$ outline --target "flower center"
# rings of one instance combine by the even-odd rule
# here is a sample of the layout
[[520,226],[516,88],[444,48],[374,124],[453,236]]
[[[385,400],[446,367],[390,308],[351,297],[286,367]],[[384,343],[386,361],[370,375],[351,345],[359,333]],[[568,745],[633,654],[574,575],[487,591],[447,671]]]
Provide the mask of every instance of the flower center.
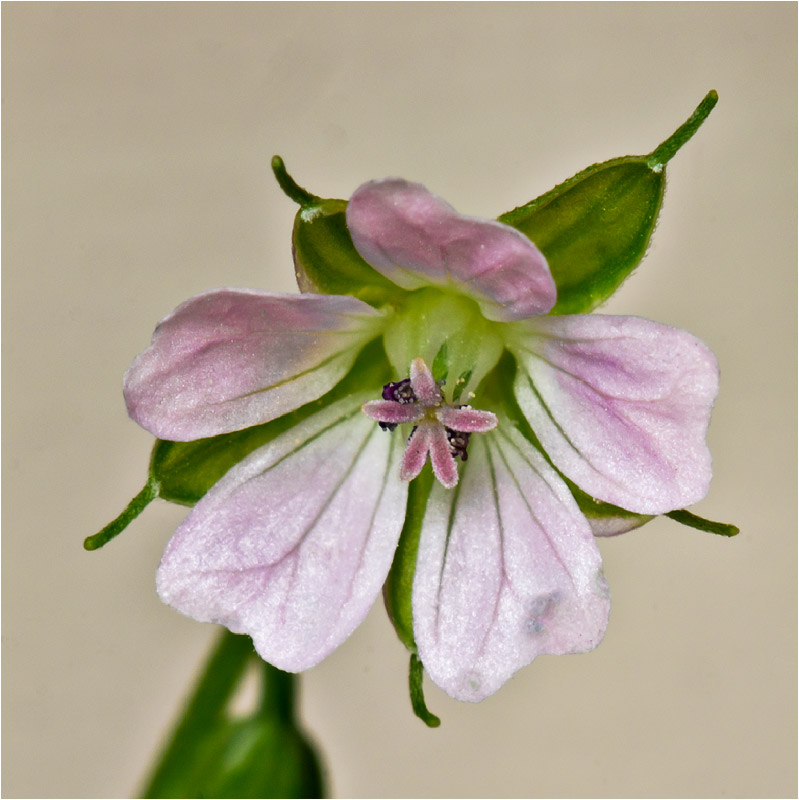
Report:
[[467,461],[467,449],[471,433],[488,431],[497,426],[497,418],[492,412],[476,410],[466,405],[445,404],[442,394],[443,381],[436,381],[423,358],[417,357],[411,362],[409,378],[386,384],[381,391],[383,399],[366,403],[362,408],[365,414],[379,423],[384,431],[394,431],[399,424],[413,423],[403,459],[400,475],[403,480],[411,480],[419,475],[429,455],[435,476],[447,489],[457,485],[458,476],[455,458]]
[[422,358],[432,369],[436,376],[447,380],[445,393],[448,400],[455,403],[458,391],[468,394],[498,362],[504,346],[498,325],[484,318],[476,302],[462,296],[429,287],[409,293],[389,321],[384,333],[384,345],[390,361],[400,375],[415,358]]

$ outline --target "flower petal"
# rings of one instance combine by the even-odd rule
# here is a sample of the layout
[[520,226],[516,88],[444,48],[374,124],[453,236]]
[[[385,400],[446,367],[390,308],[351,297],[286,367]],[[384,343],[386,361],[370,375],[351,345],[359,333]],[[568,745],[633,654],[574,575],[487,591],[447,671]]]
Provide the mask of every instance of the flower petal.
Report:
[[179,441],[192,440],[240,429],[271,420],[321,396],[343,378],[362,346],[378,333],[383,318],[368,305],[352,297],[277,294],[252,290],[218,289],[198,295],[179,306],[156,326],[151,345],[135,359],[125,376],[124,393],[130,417],[159,438]]
[[418,401],[425,406],[433,406],[441,401],[441,391],[434,379],[432,373],[422,358],[418,357],[411,362],[410,369],[410,376],[411,386]]
[[588,651],[602,640],[609,612],[609,594],[601,569],[601,559],[590,530],[563,481],[532,446],[507,421],[494,432],[476,440],[457,489],[449,492],[433,486],[423,523],[412,595],[414,634],[420,657],[431,679],[455,699],[477,702],[493,693],[520,668],[542,653],[557,654]]
[[470,433],[479,432],[486,432],[494,429],[497,425],[497,416],[492,412],[474,409],[468,407],[464,408],[443,407],[436,412],[438,418],[443,425],[453,430]]
[[592,497],[644,514],[660,514],[697,502],[706,494],[711,476],[711,460],[705,437],[718,387],[718,368],[712,352],[699,340],[682,330],[633,317],[575,315],[531,320],[518,327],[527,333],[511,346],[519,364],[514,390],[521,408],[554,465]]
[[197,620],[221,623],[234,632],[252,635],[256,649],[264,659],[287,672],[311,668],[344,641],[367,614],[388,573],[403,523],[407,485],[398,479],[398,462],[403,447],[400,438],[386,435],[360,412],[363,396],[336,403],[259,449],[229,471],[196,506],[168,543],[157,575],[157,589],[163,601]]
[[377,400],[365,403],[362,408],[363,413],[374,421],[392,424],[402,424],[417,421],[424,415],[424,409],[413,403],[401,403],[394,401]]
[[556,302],[556,288],[544,256],[530,240],[518,231],[504,224],[460,215],[442,199],[432,194],[422,185],[397,179],[368,182],[357,189],[347,207],[347,223],[356,249],[369,264],[399,286],[411,290],[432,284],[449,286],[476,299],[488,319],[499,321],[519,319],[547,312]]

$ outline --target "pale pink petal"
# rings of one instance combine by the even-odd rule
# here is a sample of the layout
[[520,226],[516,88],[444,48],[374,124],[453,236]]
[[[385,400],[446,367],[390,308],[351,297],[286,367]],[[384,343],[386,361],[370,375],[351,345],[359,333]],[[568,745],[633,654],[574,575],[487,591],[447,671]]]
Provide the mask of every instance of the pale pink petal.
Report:
[[682,330],[633,317],[580,315],[542,318],[525,322],[526,338],[521,337],[512,347],[519,365],[514,390],[520,406],[554,465],[586,492],[596,498],[642,514],[660,514],[695,503],[706,495],[711,477],[711,457],[705,441],[711,411],[718,389],[718,368],[713,354],[702,342]]
[[411,362],[410,369],[410,376],[411,386],[415,395],[420,403],[425,406],[433,406],[441,401],[441,392],[439,386],[435,381],[431,372],[422,358],[416,358]]
[[352,297],[277,294],[252,290],[220,289],[198,295],[179,306],[157,326],[150,346],[135,359],[125,376],[124,393],[130,417],[159,438],[174,440],[194,440],[267,422],[321,396],[345,376],[362,346],[379,332],[383,318],[368,305]]
[[396,475],[403,442],[385,434],[359,411],[364,398],[351,398],[325,409],[255,452],[229,471],[195,507],[167,545],[157,576],[157,589],[163,601],[197,620],[224,624],[233,632],[250,634],[261,657],[280,668],[292,672],[311,668],[345,640],[366,615],[386,578],[403,524],[407,487]]
[[444,487],[451,489],[458,483],[458,473],[456,463],[450,449],[445,429],[439,425],[430,425],[429,449],[432,468],[435,476]]
[[409,403],[401,403],[394,401],[377,400],[365,403],[362,408],[363,413],[369,418],[378,422],[397,424],[413,422],[421,418],[424,414],[424,409],[417,404]]
[[518,231],[504,224],[460,215],[442,199],[432,194],[422,185],[398,179],[388,179],[364,184],[352,195],[347,208],[347,222],[355,247],[368,263],[399,286],[411,290],[432,284],[452,287],[476,299],[488,319],[500,321],[519,319],[547,312],[556,302],[556,288],[545,258],[532,242]]
[[443,407],[436,412],[438,418],[443,425],[453,430],[470,433],[477,432],[487,432],[497,427],[497,416],[492,412],[468,408]]
[[519,669],[539,655],[584,652],[597,646],[603,636],[609,614],[609,593],[601,569],[601,558],[590,530],[565,484],[537,451],[506,420],[496,431],[473,441],[469,461],[463,466],[460,485],[450,492],[434,484],[424,517],[412,594],[414,633],[420,658],[431,679],[455,699],[477,702],[492,694]]
[[427,460],[427,456],[432,434],[433,427],[429,424],[421,424],[412,431],[403,456],[400,473],[401,480],[409,481],[418,476]]

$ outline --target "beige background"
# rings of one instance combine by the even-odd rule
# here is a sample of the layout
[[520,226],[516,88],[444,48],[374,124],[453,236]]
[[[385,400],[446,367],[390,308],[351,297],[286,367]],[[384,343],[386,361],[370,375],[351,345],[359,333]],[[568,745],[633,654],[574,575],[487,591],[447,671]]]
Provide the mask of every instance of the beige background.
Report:
[[406,656],[379,606],[349,641],[302,680],[302,715],[324,749],[336,796],[783,796],[796,794],[796,526],[795,522],[796,4],[280,4],[5,4],[3,8],[3,489],[3,790],[5,796],[118,797],[132,794],[215,631],[161,606],[152,585],[159,554],[185,509],[158,501],[119,539],[98,553],[83,553],[81,539],[113,518],[143,483],[152,438],[125,417],[120,376],[163,314],[194,293],[223,284],[293,291],[289,236],[294,209],[270,177],[269,157],[280,152],[299,181],[321,195],[346,197],[365,179],[396,174],[423,182],[467,213],[490,217],[534,197],[593,161],[652,149],[686,117],[710,87],[722,98],[703,130],[674,160],[663,214],[647,261],[607,308],[681,326],[702,337],[719,355],[723,381],[709,437],[716,468],[712,490],[696,513],[742,525],[742,536],[728,541],[661,519],[636,533],[600,544],[615,602],[605,643],[590,655],[541,659],[480,706],[458,704],[428,684],[428,702],[444,723],[431,732],[411,715],[405,687]]

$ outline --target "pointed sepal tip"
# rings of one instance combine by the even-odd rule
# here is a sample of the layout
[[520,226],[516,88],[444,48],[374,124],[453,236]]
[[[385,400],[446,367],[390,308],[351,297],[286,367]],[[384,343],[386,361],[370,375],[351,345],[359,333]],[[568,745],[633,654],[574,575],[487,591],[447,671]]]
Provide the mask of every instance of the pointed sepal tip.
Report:
[[700,127],[718,102],[718,93],[714,90],[710,90],[703,99],[689,118],[669,137],[656,148],[647,158],[647,165],[653,170],[657,172],[661,171],[665,165],[679,150],[686,143],[690,140]]
[[698,530],[728,537],[736,536],[740,532],[740,528],[734,525],[707,520],[684,509],[668,512],[665,516],[675,521]]
[[91,551],[99,549],[122,532],[144,509],[153,500],[159,496],[159,483],[151,477],[143,488],[130,502],[120,515],[96,534],[86,538],[83,543],[84,549]]
[[321,202],[321,198],[309,192],[298,184],[289,174],[286,169],[285,164],[281,156],[276,155],[271,158],[271,168],[281,188],[288,197],[304,208]]
[[430,712],[426,705],[423,692],[423,678],[424,672],[422,662],[414,652],[410,657],[409,674],[409,686],[411,703],[413,708],[414,714],[422,720],[428,727],[435,728],[440,726],[441,722],[440,718]]

